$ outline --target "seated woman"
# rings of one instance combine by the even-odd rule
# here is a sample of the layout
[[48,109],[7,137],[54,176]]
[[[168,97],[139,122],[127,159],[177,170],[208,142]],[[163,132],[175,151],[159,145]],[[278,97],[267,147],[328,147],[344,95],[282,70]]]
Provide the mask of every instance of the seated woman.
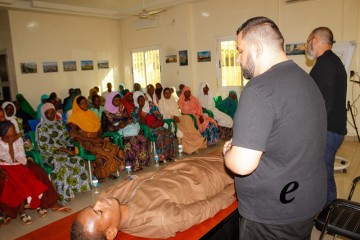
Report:
[[178,128],[176,133],[180,144],[182,144],[184,153],[191,154],[201,148],[207,148],[207,140],[202,137],[198,130],[194,127],[194,123],[191,117],[187,115],[181,115],[179,108],[177,103],[173,97],[170,88],[164,88],[163,95],[159,103],[159,109],[165,119],[173,119]]
[[37,214],[41,217],[45,217],[48,208],[52,208],[53,211],[62,211],[67,212],[71,210],[70,208],[64,207],[58,204],[58,196],[53,186],[44,170],[38,165],[26,158],[22,140],[16,132],[13,124],[9,121],[0,121],[0,167],[1,171],[0,184],[0,211],[5,214],[4,219],[15,218],[19,215],[22,223],[27,224],[31,224],[31,217],[24,213],[24,203],[27,203],[28,207],[36,209]]
[[228,115],[233,119],[236,111],[237,109],[238,104],[238,100],[237,96],[236,91],[230,91],[228,97],[223,100],[219,103],[218,104],[218,108],[221,109],[226,109]]
[[223,156],[191,157],[177,162],[157,171],[140,174],[132,181],[124,180],[102,192],[93,206],[84,208],[77,216],[71,227],[70,239],[74,240],[85,239],[114,239],[119,231],[139,237],[146,238],[167,238],[175,236],[176,232],[185,230],[212,217],[219,211],[228,207],[235,201],[233,179],[225,170]]
[[219,129],[219,134],[221,139],[232,137],[232,133],[233,121],[231,117],[215,108],[213,97],[210,92],[210,90],[207,83],[203,82],[200,85],[198,98],[202,108],[204,108],[211,111],[214,115],[214,119],[217,121]]
[[72,147],[71,140],[64,124],[60,121],[55,119],[56,112],[52,103],[45,103],[41,109],[41,122],[37,125],[36,134],[37,141],[40,153],[46,163],[52,167],[51,178],[55,188],[57,190],[59,197],[59,201],[62,203],[67,202],[74,198],[76,193],[89,191],[90,188],[87,171],[85,167],[85,160],[75,154],[75,152],[68,147]]
[[50,97],[48,94],[43,94],[40,99],[40,103],[37,107],[37,118],[35,119],[41,119],[41,108],[44,103],[48,102],[48,101]]
[[13,101],[13,103],[15,106],[16,114],[14,115],[18,118],[22,119],[22,125],[24,132],[24,133],[28,133],[31,129],[29,124],[29,120],[33,120],[34,118],[27,113],[28,112],[23,111],[19,102],[17,101]]
[[150,85],[147,85],[147,91],[145,95],[145,99],[148,101],[154,102],[153,103],[157,106],[158,106],[158,102],[159,100],[156,95],[155,92],[155,88],[152,84],[148,84]]
[[70,136],[75,140],[79,142],[79,144],[83,146],[85,150],[95,155],[96,159],[93,163],[93,171],[96,177],[101,181],[103,181],[113,173],[125,169],[125,161],[123,152],[120,147],[113,144],[109,141],[102,139],[101,136],[102,132],[100,118],[93,112],[89,110],[86,98],[82,96],[78,96],[74,98],[72,110],[74,110],[67,121],[70,128]]
[[24,132],[22,124],[23,123],[23,119],[16,117],[16,109],[15,105],[11,102],[4,102],[2,105],[3,110],[4,108],[5,114],[5,118],[13,123],[15,127],[17,134],[18,132],[21,136],[22,137],[24,136]]
[[182,114],[193,114],[196,118],[199,129],[203,137],[206,137],[208,145],[215,144],[219,141],[219,137],[217,125],[216,121],[214,119],[203,114],[202,108],[197,98],[191,95],[191,89],[188,87],[184,87],[180,96],[178,103]]
[[171,161],[175,157],[174,134],[166,128],[162,127],[163,123],[162,120],[162,116],[159,110],[152,102],[146,101],[143,93],[138,91],[134,93],[134,99],[135,107],[133,111],[133,118],[135,123],[137,122],[141,124],[145,124],[151,128],[151,133],[152,137],[156,139],[156,152],[159,156],[160,161],[168,160]]
[[125,107],[122,105],[120,93],[116,92],[111,92],[106,98],[105,105],[105,109],[102,115],[101,122],[102,130],[103,132],[114,131],[118,131],[124,138],[124,142],[125,144],[124,149],[126,160],[130,162],[131,167],[134,172],[142,170],[142,166],[149,166],[150,162],[149,151],[149,142],[145,136],[139,135],[140,127],[139,123],[134,124],[132,119],[128,113]]
[[132,113],[135,106],[134,103],[133,96],[133,92],[126,92],[123,99],[122,98],[122,103],[125,107],[130,116],[131,117],[132,117]]
[[102,114],[103,110],[104,112],[104,108],[105,107],[101,106],[101,96],[100,96],[96,94],[92,96],[92,108],[91,106],[90,110],[96,113],[99,118],[101,118]]
[[36,112],[30,104],[22,94],[17,94],[16,96],[16,100],[18,101],[20,105],[22,110],[31,116],[32,119],[36,119],[37,114],[36,113]]

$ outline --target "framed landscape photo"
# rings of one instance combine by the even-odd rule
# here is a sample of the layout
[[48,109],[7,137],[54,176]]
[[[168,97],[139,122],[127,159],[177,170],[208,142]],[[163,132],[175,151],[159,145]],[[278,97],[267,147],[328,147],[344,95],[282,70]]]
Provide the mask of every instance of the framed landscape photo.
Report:
[[22,74],[33,73],[37,73],[37,63],[35,62],[23,62],[25,63],[20,63],[21,72]]
[[92,70],[94,69],[93,60],[82,60],[81,63],[81,70],[85,71],[86,70]]
[[305,54],[305,43],[289,43],[291,44],[286,44],[285,48],[286,52],[286,55],[301,55]]
[[98,69],[107,69],[109,68],[109,64],[108,60],[99,60],[97,63]]
[[187,50],[183,50],[179,51],[179,65],[182,66],[187,66],[188,64],[188,54]]
[[63,61],[63,68],[64,72],[77,71],[77,68],[76,61]]
[[173,54],[175,55],[167,55],[166,58],[166,63],[176,63],[177,61],[177,55]]
[[56,62],[43,62],[43,72],[45,73],[58,72],[58,63]]
[[197,55],[198,62],[207,62],[211,61],[211,52],[209,51],[200,51],[202,52],[198,52]]

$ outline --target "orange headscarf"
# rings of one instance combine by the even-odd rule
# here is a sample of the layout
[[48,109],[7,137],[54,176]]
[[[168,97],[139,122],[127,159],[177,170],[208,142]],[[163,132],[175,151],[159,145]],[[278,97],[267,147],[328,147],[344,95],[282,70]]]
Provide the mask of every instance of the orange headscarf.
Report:
[[73,123],[79,127],[81,129],[86,132],[96,132],[100,129],[101,125],[100,119],[95,112],[89,110],[85,111],[82,110],[79,106],[76,101],[79,96],[76,96],[73,101],[72,113],[68,119],[67,122],[69,123]]
[[181,110],[181,113],[186,114],[192,114],[198,117],[201,115],[202,115],[202,108],[197,98],[192,95],[190,97],[189,101],[185,101],[185,92],[189,90],[191,93],[191,91],[190,87],[186,86],[182,89],[182,92],[179,99],[178,104]]

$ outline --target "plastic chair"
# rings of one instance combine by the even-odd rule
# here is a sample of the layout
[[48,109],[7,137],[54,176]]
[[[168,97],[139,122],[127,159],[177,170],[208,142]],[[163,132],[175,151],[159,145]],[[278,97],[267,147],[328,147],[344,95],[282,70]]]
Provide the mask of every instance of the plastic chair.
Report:
[[85,151],[85,150],[78,142],[74,141],[73,143],[72,141],[73,146],[77,148],[77,155],[84,159],[88,164],[89,180],[89,182],[92,186],[92,180],[93,176],[92,171],[91,162],[95,160],[96,158],[96,156]]
[[222,96],[215,96],[217,97],[213,97],[214,104],[215,108],[218,108],[218,104],[222,101]]
[[326,232],[330,233],[335,234],[334,240],[337,235],[343,236],[352,239],[360,239],[360,204],[351,200],[354,191],[357,184],[360,179],[360,175],[353,180],[352,187],[347,200],[343,199],[336,199],[320,212],[315,221],[316,223],[316,227],[321,230],[321,234],[319,239],[323,239]]
[[204,114],[205,112],[209,117],[214,118],[214,115],[212,111],[205,108],[202,108]]

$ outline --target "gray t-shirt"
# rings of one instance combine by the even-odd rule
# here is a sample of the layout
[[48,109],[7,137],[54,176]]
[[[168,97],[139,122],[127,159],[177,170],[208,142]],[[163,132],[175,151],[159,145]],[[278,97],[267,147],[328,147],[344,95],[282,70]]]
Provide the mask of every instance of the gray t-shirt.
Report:
[[289,224],[307,219],[315,215],[324,206],[326,198],[326,173],[324,159],[326,135],[326,115],[325,104],[319,89],[309,75],[293,62],[289,60],[275,65],[264,73],[252,79],[246,86],[241,94],[237,111],[234,118],[233,137],[233,145],[263,152],[257,169],[249,175],[235,177],[236,188],[239,201],[239,211],[242,216],[250,220],[268,224]]

